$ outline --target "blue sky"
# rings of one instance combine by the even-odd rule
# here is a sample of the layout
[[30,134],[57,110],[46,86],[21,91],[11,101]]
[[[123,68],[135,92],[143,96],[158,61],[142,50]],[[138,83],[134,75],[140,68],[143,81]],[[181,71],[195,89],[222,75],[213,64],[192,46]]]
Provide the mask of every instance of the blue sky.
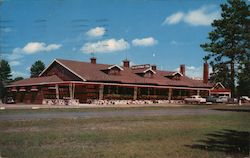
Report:
[[13,76],[18,76],[29,77],[29,68],[37,59],[41,60],[47,65],[57,58],[85,61],[89,61],[92,52],[99,63],[116,64],[120,64],[123,59],[128,58],[133,64],[156,64],[159,69],[172,70],[176,70],[180,64],[185,64],[187,73],[190,77],[201,77],[203,60],[205,53],[199,45],[207,40],[208,33],[212,29],[210,24],[212,20],[220,17],[220,4],[226,2],[222,0],[140,0],[0,0],[1,4],[0,9],[1,23],[1,57],[7,59],[11,66],[13,72]]

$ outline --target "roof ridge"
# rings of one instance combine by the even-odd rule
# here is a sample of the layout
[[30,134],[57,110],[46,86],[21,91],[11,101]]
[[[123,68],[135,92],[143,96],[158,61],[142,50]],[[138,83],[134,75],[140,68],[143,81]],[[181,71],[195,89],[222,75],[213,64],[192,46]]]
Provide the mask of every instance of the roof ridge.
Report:
[[[89,64],[93,64],[91,63],[86,61],[82,61],[67,59],[60,59],[56,58],[55,60],[59,61],[63,61],[76,62],[84,63]],[[101,63],[97,63],[92,65],[102,65],[105,66],[103,65],[107,66],[118,65],[120,64],[105,64]]]

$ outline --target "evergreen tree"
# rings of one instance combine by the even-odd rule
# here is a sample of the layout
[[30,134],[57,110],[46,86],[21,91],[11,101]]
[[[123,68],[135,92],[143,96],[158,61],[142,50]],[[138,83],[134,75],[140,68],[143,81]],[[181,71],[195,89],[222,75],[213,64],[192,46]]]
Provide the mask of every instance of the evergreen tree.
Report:
[[5,85],[9,83],[11,80],[11,69],[9,64],[8,61],[4,60],[0,60],[0,99],[2,99],[5,95],[6,94],[5,91]]
[[244,68],[241,68],[241,72],[239,74],[238,91],[240,96],[249,96],[250,98],[250,75],[249,77],[250,71],[250,61],[248,61],[248,62],[244,64]]
[[0,60],[0,80],[5,83],[9,83],[11,80],[11,75],[12,77],[11,73],[11,69],[9,64],[8,61],[4,60]]
[[[220,76],[221,79],[227,83],[229,83],[229,86],[232,92],[232,95],[235,96],[235,83],[238,76],[238,71],[240,67],[243,63],[242,61],[248,60],[249,52],[249,14],[249,5],[247,5],[245,1],[241,0],[228,0],[226,4],[222,4],[221,7],[222,12],[221,14],[221,18],[213,21],[212,25],[213,29],[209,34],[209,42],[201,45],[204,50],[208,52],[206,57],[210,62],[213,68],[214,72],[213,76]],[[227,75],[220,75],[223,74],[227,74],[227,70],[228,68],[230,77]],[[221,69],[223,66],[227,69]]]
[[31,67],[30,71],[31,77],[30,75],[31,78],[36,77],[38,77],[41,72],[45,69],[45,64],[41,61],[39,60],[35,62]]
[[[211,66],[213,67],[213,71],[210,75],[210,81],[213,81],[215,83],[220,82],[226,87],[230,87],[230,83],[228,79],[229,77],[230,79],[229,68],[227,64],[223,64],[223,63],[221,64],[217,64],[216,67],[215,66]],[[217,69],[214,69],[215,67]],[[212,63],[211,65],[213,65]]]
[[20,76],[16,77],[11,81],[13,82],[21,80],[25,79],[24,78]]

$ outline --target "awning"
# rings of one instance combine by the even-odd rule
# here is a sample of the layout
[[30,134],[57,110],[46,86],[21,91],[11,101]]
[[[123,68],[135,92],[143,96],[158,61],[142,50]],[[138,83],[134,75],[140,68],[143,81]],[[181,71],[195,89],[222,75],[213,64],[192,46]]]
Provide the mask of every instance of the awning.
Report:
[[56,87],[55,87],[51,86],[53,87],[48,87],[48,89],[56,89]]
[[13,92],[17,92],[17,91],[16,87],[12,87],[14,88],[11,88],[12,93]]
[[31,91],[35,92],[33,91],[38,91],[38,90],[37,86],[33,86],[31,87]]
[[25,87],[22,87],[18,90],[21,92],[25,92],[26,91]]

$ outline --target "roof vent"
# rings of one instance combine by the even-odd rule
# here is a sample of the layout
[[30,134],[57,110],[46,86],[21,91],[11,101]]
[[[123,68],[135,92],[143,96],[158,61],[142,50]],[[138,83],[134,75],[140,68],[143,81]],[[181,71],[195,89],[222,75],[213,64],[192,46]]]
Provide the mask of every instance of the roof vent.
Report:
[[129,68],[130,66],[130,61],[126,59],[124,60],[123,61],[123,66]]
[[207,84],[208,83],[209,71],[209,66],[207,62],[205,62],[203,66],[203,83]]
[[151,68],[152,70],[156,71],[157,70],[157,66],[156,65],[152,65]]
[[91,58],[90,59],[90,60],[92,64],[96,64],[96,59],[97,58],[93,57]]
[[184,77],[185,75],[185,65],[183,64],[181,65],[180,66],[180,72]]

